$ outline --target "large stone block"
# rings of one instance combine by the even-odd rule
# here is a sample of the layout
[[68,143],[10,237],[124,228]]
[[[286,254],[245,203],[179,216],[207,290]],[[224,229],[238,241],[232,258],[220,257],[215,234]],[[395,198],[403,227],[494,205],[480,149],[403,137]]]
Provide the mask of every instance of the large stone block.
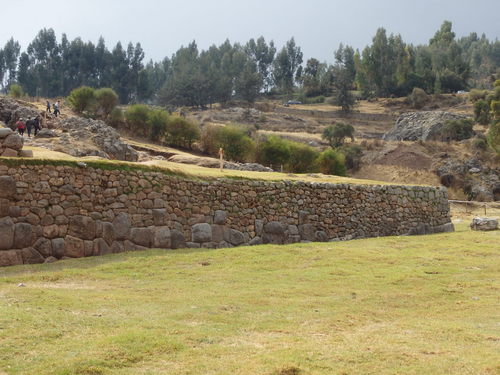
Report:
[[166,219],[167,215],[166,209],[153,209],[152,212],[154,224],[156,226],[162,226],[166,223]]
[[64,238],[55,238],[51,240],[52,250],[52,255],[58,259],[62,258],[65,254],[65,249],[66,247]]
[[223,225],[226,223],[227,217],[227,212],[222,210],[216,210],[214,214],[214,220],[213,218],[214,224]]
[[7,266],[19,265],[23,264],[23,260],[22,255],[20,250],[9,250],[7,251],[0,251],[0,267]]
[[178,230],[174,229],[172,230],[171,231],[171,248],[174,249],[185,248],[186,246],[186,241],[184,236],[183,233]]
[[10,148],[5,148],[1,154],[1,156],[6,157],[17,157],[18,155],[18,151]]
[[75,215],[70,218],[69,224],[69,228],[68,235],[79,238],[85,240],[94,240],[96,236],[96,225],[95,221],[91,218],[87,216],[79,215]]
[[207,223],[199,223],[201,224],[196,224],[192,226],[192,242],[201,243],[207,242],[211,242],[212,240],[212,231],[210,225]]
[[93,253],[95,255],[102,255],[111,254],[112,252],[110,248],[105,240],[101,238],[98,238],[93,241],[94,246]]
[[237,246],[241,245],[245,242],[245,238],[242,232],[238,231],[234,229],[229,229],[227,238],[225,238],[226,242],[227,242],[235,246]]
[[3,198],[0,198],[0,218],[7,216],[9,216],[10,208],[11,204],[11,200]]
[[102,236],[109,246],[111,246],[115,240],[116,238],[115,234],[115,230],[113,224],[108,222],[103,222],[102,225]]
[[125,240],[129,239],[130,235],[131,226],[131,222],[128,214],[124,213],[120,213],[114,218],[113,223],[115,235],[116,240]]
[[153,231],[149,228],[132,228],[130,232],[130,237],[131,241],[140,246],[147,247],[145,248],[150,248],[152,244],[153,236]]
[[271,221],[271,222],[265,224],[264,227],[264,232],[271,234],[283,235],[286,229],[286,227],[280,222],[275,221]]
[[9,216],[4,218],[0,219],[0,250],[8,250],[13,249],[14,242],[15,226],[11,218]]
[[52,243],[49,239],[42,237],[38,238],[38,239],[33,246],[42,256],[46,257],[46,258],[52,255]]
[[10,128],[0,128],[0,139],[3,139],[10,135],[14,133]]
[[316,229],[313,224],[301,224],[303,225],[299,225],[299,232],[302,240],[313,241],[317,240],[316,239]]
[[21,255],[24,264],[35,264],[44,263],[44,258],[38,251],[33,248],[29,247],[31,248],[25,248],[21,250]]
[[470,226],[472,230],[481,231],[489,231],[498,229],[498,221],[497,219],[481,217],[475,217],[471,223]]
[[16,183],[13,177],[9,176],[0,176],[0,198],[12,199],[16,197],[17,194],[17,190]]
[[153,247],[156,248],[165,249],[169,249],[171,246],[171,232],[169,228],[165,226],[161,226],[163,227],[158,227],[154,228]]
[[85,253],[84,242],[82,239],[68,235],[65,238],[65,254],[63,255],[74,258],[79,258],[84,257]]
[[23,146],[24,140],[20,135],[14,133],[9,135],[4,139],[3,144],[4,147],[16,150],[21,150]]
[[14,247],[18,249],[28,248],[32,245],[34,241],[34,237],[32,225],[25,223],[17,223],[15,226]]

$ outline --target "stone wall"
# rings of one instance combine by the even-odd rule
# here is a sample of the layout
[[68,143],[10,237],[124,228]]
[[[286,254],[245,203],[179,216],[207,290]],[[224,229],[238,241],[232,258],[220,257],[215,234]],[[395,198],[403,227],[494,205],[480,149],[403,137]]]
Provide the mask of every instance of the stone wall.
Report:
[[222,179],[207,181],[192,180],[159,172],[136,170],[130,171],[101,169],[80,163],[64,166],[47,165],[18,161],[22,165],[10,166],[0,159],[0,265],[46,262],[67,257],[82,257],[150,248],[169,248],[196,247],[212,248],[265,243],[281,244],[305,241],[327,241],[379,236],[432,233],[453,230],[450,220],[446,189],[440,188],[400,186],[379,186],[292,182],[288,181],[276,183],[268,182]]

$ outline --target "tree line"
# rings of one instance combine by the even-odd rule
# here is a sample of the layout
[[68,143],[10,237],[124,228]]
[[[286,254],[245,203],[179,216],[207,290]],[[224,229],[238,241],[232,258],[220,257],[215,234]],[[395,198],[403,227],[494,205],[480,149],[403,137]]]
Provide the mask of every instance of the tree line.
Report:
[[200,50],[195,42],[180,48],[173,55],[158,62],[144,62],[145,55],[140,43],[129,43],[125,48],[119,41],[110,51],[101,36],[97,44],[76,38],[70,42],[64,33],[59,42],[53,29],[42,29],[22,53],[19,43],[12,38],[0,50],[0,89],[6,91],[14,83],[19,84],[28,95],[48,97],[65,96],[80,85],[96,88],[111,87],[118,95],[121,103],[145,103],[169,106],[189,106],[204,107],[237,99],[251,102],[262,95],[277,95],[294,96],[305,99],[324,96],[333,96],[337,104],[348,110],[353,101],[352,92],[357,91],[359,97],[365,98],[409,95],[416,86],[429,94],[454,92],[472,87],[491,88],[500,71],[500,41],[489,41],[483,34],[480,38],[475,32],[457,40],[451,22],[445,21],[426,46],[406,44],[400,35],[388,34],[384,28],[378,29],[371,43],[360,51],[342,43],[334,53],[334,63],[330,64],[311,57],[304,63],[301,49],[292,38],[279,48],[271,41],[266,41],[263,37],[249,40],[246,44],[232,43],[228,40],[218,46],[214,45],[205,50]]

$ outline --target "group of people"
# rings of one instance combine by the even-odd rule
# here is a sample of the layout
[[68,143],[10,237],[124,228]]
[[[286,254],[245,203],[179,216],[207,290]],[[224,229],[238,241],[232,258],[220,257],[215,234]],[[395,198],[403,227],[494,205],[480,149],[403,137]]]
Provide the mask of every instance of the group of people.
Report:
[[18,133],[23,137],[26,130],[29,138],[30,136],[31,138],[31,134],[34,129],[34,136],[36,136],[41,129],[40,118],[40,116],[37,116],[33,118],[27,118],[29,119],[25,122],[22,117],[16,122],[16,126]]
[[[53,114],[57,117],[60,113],[59,106],[59,101],[56,101],[52,106],[53,110]],[[51,113],[51,105],[49,101],[47,99],[46,106],[46,112]]]

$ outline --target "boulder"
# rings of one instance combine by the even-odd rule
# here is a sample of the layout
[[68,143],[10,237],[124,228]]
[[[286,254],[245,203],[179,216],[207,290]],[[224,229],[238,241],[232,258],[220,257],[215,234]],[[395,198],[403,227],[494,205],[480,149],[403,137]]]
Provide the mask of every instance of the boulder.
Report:
[[222,210],[216,210],[214,214],[214,224],[223,225],[226,223],[227,217],[227,212]]
[[55,238],[51,240],[52,250],[52,255],[57,258],[60,259],[65,255],[65,250],[66,246],[64,238]]
[[186,243],[184,235],[179,231],[175,229],[174,229],[172,230],[171,231],[171,248],[174,249],[186,248]]
[[316,239],[316,229],[313,224],[301,224],[303,225],[299,225],[299,232],[302,240],[313,241],[317,240]]
[[22,255],[20,250],[10,250],[8,251],[0,251],[0,267],[7,266],[19,265],[23,264],[23,260]]
[[211,242],[212,240],[212,233],[211,226],[207,223],[199,223],[201,224],[196,224],[192,226],[192,242],[201,243],[207,242]]
[[286,242],[285,233],[287,226],[281,223],[282,222],[273,221],[265,224],[263,229],[262,240],[265,244],[269,243],[274,244],[283,244]]
[[33,248],[29,247],[31,248],[25,248],[21,250],[21,254],[23,261],[24,264],[35,264],[44,263],[44,258],[38,251]]
[[403,140],[408,141],[415,141],[420,140],[424,141],[431,140],[442,140],[442,129],[445,123],[450,120],[463,120],[468,118],[463,115],[441,111],[421,111],[421,112],[403,113],[397,120],[394,128],[384,135],[384,140],[397,141]]
[[69,229],[68,234],[75,237],[85,240],[94,240],[96,236],[96,225],[95,221],[91,218],[87,216],[79,215],[75,215],[70,218],[69,225]]
[[0,198],[0,218],[7,216],[9,216],[11,204],[11,200],[3,198]]
[[32,225],[25,223],[17,223],[15,225],[14,248],[21,249],[26,248],[32,246],[34,241]]
[[36,137],[39,138],[52,138],[57,137],[57,135],[54,131],[47,128],[43,128],[38,132]]
[[13,177],[9,176],[0,176],[0,198],[12,199],[16,197],[17,194],[17,190],[16,183]]
[[128,214],[124,213],[119,213],[115,218],[113,221],[113,225],[115,234],[115,238],[118,240],[124,240],[129,239],[131,226],[131,222]]
[[0,128],[0,139],[3,139],[10,135],[14,133],[10,128]]
[[33,158],[34,155],[32,150],[20,150],[19,153],[19,157],[29,158]]
[[10,148],[5,148],[3,152],[2,151],[1,156],[6,157],[17,157],[18,155],[18,151]]
[[259,245],[263,243],[262,238],[258,236],[257,236],[253,238],[252,238],[249,243],[250,247],[251,246]]
[[171,246],[171,232],[169,228],[165,226],[161,226],[163,227],[155,227],[154,229],[153,242],[153,247],[156,248],[165,249],[169,249]]
[[79,258],[84,257],[85,253],[84,242],[82,239],[68,235],[65,238],[65,254],[63,255],[74,258]]
[[39,237],[33,246],[33,248],[37,250],[42,256],[47,257],[51,256],[52,254],[52,241],[43,237]]
[[132,228],[130,232],[130,237],[131,241],[135,243],[137,245],[149,248],[151,247],[153,238],[153,231],[149,228]]
[[14,133],[9,135],[5,138],[3,142],[3,147],[8,148],[18,151],[22,149],[24,142],[24,138],[19,135]]
[[9,216],[4,218],[0,219],[0,250],[8,250],[13,249],[14,242],[15,226],[11,218]]
[[470,226],[472,230],[481,231],[489,231],[498,229],[498,221],[497,219],[481,217],[477,217],[472,220],[472,222]]
[[93,249],[93,254],[96,255],[102,255],[111,254],[112,252],[110,248],[105,240],[101,238],[98,238],[93,241],[94,248]]
[[227,242],[235,246],[237,246],[241,245],[245,242],[245,238],[242,232],[238,231],[234,229],[229,229],[227,238],[225,238],[226,242]]
[[102,225],[102,236],[103,238],[110,247],[114,241],[116,237],[115,234],[115,229],[113,224],[108,222],[103,222]]

